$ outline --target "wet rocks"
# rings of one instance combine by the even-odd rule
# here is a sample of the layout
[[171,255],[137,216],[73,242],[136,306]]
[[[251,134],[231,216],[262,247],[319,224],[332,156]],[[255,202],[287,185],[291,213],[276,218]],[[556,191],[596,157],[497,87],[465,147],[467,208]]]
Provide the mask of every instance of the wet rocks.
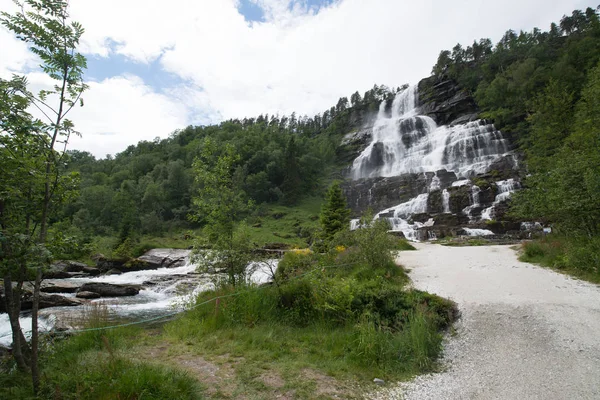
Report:
[[42,282],[41,287],[41,292],[50,293],[75,293],[79,289],[80,285],[75,283],[58,280],[46,280]]
[[86,283],[80,287],[79,292],[91,292],[96,293],[103,297],[114,297],[133,296],[138,294],[140,290],[140,287],[136,285],[120,285],[107,283],[97,282],[93,282],[89,283]]
[[102,296],[99,294],[94,292],[84,291],[79,291],[76,295],[77,298],[86,299],[94,299],[99,298]]
[[75,299],[62,296],[54,294],[46,295],[42,293],[40,297],[39,309],[54,307],[77,306],[81,305],[82,303]]
[[419,84],[419,94],[421,113],[434,119],[438,125],[449,125],[467,122],[477,119],[478,106],[470,95],[460,88],[457,82],[449,79],[440,79],[434,76],[424,79]]
[[[191,254],[191,250],[181,249],[153,249],[136,259],[136,261],[147,264],[145,269],[172,268],[179,267],[185,265],[190,254]],[[126,265],[127,269],[131,271],[136,269],[132,269],[133,266]]]

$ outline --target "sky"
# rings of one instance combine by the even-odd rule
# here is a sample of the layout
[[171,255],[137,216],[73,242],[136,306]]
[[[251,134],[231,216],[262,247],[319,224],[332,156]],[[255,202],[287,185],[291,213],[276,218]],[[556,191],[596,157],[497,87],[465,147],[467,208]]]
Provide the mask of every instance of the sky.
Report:
[[[342,96],[349,96],[357,90],[362,93],[377,83],[395,87],[407,83],[414,84],[429,74],[441,50],[450,49],[457,43],[468,45],[476,39],[489,37],[496,43],[506,30],[530,30],[535,27],[547,30],[550,24],[576,9],[597,6],[598,0],[428,0],[173,0],[167,2],[156,0],[70,0],[70,16],[86,28],[78,50],[87,57],[88,67],[85,77],[90,88],[84,95],[84,107],[74,109],[69,116],[83,136],[72,139],[69,148],[88,151],[99,158],[122,151],[128,146],[143,140],[168,137],[171,133],[186,126],[211,124],[232,118],[254,117],[263,114],[284,114],[313,115],[329,108]],[[0,78],[6,78],[14,74],[26,74],[33,89],[42,88],[50,82],[39,69],[39,62],[13,34],[0,26]],[[14,11],[12,0],[0,0],[0,10]]]

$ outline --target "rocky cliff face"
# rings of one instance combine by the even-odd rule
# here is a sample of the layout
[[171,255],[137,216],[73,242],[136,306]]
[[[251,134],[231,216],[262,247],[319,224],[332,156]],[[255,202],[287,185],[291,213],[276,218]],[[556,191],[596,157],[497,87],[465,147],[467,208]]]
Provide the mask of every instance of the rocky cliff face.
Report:
[[418,86],[398,95],[394,101],[382,104],[377,116],[367,120],[366,124],[346,135],[341,146],[353,163],[344,172],[347,178],[343,186],[353,213],[357,218],[369,208],[381,218],[388,218],[393,228],[416,240],[485,230],[499,233],[520,228],[505,216],[506,204],[512,192],[520,187],[519,157],[513,150],[510,136],[496,130],[490,121],[478,120],[479,110],[473,98],[451,81],[432,78],[421,80]]

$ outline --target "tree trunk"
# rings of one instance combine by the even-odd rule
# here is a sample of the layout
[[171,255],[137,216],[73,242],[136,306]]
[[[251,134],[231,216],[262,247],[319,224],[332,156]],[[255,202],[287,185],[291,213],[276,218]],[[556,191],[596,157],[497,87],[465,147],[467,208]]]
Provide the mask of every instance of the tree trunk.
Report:
[[29,364],[27,358],[27,347],[26,340],[20,326],[19,318],[21,306],[20,297],[20,290],[13,291],[12,284],[12,279],[9,273],[4,278],[5,301],[11,327],[13,343],[12,346],[12,353],[18,368],[20,370],[25,372],[29,370]]
[[31,371],[34,394],[37,395],[39,391],[40,379],[38,361],[38,345],[39,341],[38,322],[38,313],[39,307],[40,289],[42,277],[42,267],[38,266],[34,287],[32,310],[32,326],[31,349],[32,349],[31,356]]

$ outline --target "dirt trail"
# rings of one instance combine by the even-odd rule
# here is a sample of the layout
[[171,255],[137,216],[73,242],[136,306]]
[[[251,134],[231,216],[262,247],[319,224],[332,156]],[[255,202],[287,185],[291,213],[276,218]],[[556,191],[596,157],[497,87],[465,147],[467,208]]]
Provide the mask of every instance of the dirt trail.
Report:
[[519,261],[515,251],[508,246],[462,247],[448,247],[430,244],[417,244],[418,250],[402,252],[397,261],[408,268],[415,287],[452,299],[458,303],[462,315],[456,326],[456,334],[448,337],[445,344],[444,372],[418,377],[414,381],[389,387],[368,397],[378,399],[600,399],[600,287]]

